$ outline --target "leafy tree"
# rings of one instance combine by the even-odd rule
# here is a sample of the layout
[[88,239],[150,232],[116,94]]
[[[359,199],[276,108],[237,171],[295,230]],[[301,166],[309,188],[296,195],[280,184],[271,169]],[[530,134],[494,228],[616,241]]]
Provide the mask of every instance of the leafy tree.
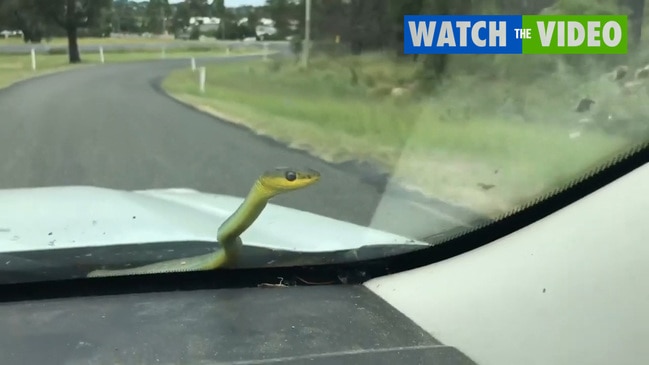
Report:
[[[348,28],[351,23],[349,16],[349,4],[342,0],[313,0],[311,10],[311,37],[313,41],[332,41],[336,35],[342,35],[344,40],[349,33]],[[300,16],[295,18],[300,20],[300,34],[304,34],[304,26],[303,22],[305,9],[302,1],[300,8]]]
[[266,4],[269,16],[275,23],[275,28],[276,28],[278,37],[285,37],[289,32],[289,25],[290,9],[291,7],[288,0],[267,0]]
[[246,19],[247,17],[247,22],[243,23],[244,24],[239,25],[239,38],[252,37],[256,37],[256,26],[258,25],[260,17],[257,11],[251,8],[251,11],[247,14]]
[[25,43],[39,43],[47,31],[48,26],[36,11],[32,8],[28,8],[19,0],[0,0],[0,22],[6,29],[16,29],[22,32]]
[[146,27],[149,32],[162,34],[167,30],[166,18],[171,15],[171,8],[167,0],[150,0],[147,5],[146,10]]
[[190,12],[190,8],[186,2],[183,2],[176,5],[175,11],[172,18],[172,29],[175,34],[185,29],[189,22],[191,16]]
[[189,11],[190,17],[202,17],[210,15],[210,6],[207,0],[187,0],[186,2]]
[[420,14],[423,6],[423,0],[390,0],[388,6],[388,17],[392,26],[391,37],[387,37],[392,40],[391,45],[398,56],[403,56],[403,42],[404,34],[403,16],[407,14]]
[[387,45],[386,39],[390,38],[385,36],[390,33],[390,27],[388,7],[388,1],[366,0],[350,0],[350,17],[349,36],[351,43],[352,53],[358,55],[365,49],[380,49]]
[[101,22],[101,18],[105,13],[103,10],[112,8],[112,0],[20,0],[17,4],[15,11],[18,17],[25,19],[39,19],[42,23],[40,24],[54,23],[65,31],[68,42],[68,54],[70,63],[77,63],[81,62],[78,44],[78,32],[79,28],[88,28],[96,25]]
[[138,18],[138,8],[131,2],[127,0],[113,0],[112,19],[113,28],[116,32],[139,33],[142,31]]
[[200,29],[198,25],[194,25],[191,29],[189,37],[190,40],[198,40],[200,36]]
[[213,1],[211,5],[211,15],[221,18],[225,16],[226,14],[225,0],[213,0]]
[[645,8],[645,0],[621,0],[621,5],[629,10],[629,21],[630,25],[629,32],[629,41],[630,45],[636,47],[639,43],[641,38],[642,30],[643,17]]
[[288,5],[288,0],[266,0],[266,10],[268,11],[268,15],[272,18],[277,21],[282,18],[286,17],[286,12]]
[[[443,54],[437,55],[425,55],[421,57],[420,76],[424,87],[433,87],[439,79],[443,77],[447,67],[449,55]],[[463,1],[445,0],[422,0],[421,14],[434,14],[455,15],[470,14],[472,10],[472,1],[468,0]]]

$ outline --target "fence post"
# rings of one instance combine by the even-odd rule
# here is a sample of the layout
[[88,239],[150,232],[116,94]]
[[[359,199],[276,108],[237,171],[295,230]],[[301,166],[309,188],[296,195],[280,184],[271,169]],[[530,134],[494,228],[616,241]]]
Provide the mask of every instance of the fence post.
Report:
[[268,44],[266,41],[263,46],[263,61],[267,61],[268,59]]
[[35,50],[33,47],[31,50],[31,66],[33,71],[37,70],[36,69],[36,57]]
[[206,74],[206,67],[202,66],[204,67],[200,67],[199,72],[199,89],[201,93],[204,93],[205,92]]

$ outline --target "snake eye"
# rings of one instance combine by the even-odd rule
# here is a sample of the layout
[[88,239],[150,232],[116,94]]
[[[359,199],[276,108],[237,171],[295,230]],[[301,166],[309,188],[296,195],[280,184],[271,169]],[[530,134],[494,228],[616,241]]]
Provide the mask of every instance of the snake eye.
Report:
[[293,171],[288,171],[285,173],[285,177],[288,181],[292,181],[296,180],[297,176],[295,172]]

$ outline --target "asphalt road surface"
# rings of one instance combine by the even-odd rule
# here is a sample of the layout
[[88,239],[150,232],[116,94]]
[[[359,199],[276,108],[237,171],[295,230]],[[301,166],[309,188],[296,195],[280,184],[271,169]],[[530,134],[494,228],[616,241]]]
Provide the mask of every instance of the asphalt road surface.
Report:
[[[442,203],[401,196],[392,188],[382,189],[364,173],[326,163],[299,151],[290,150],[237,126],[216,119],[177,102],[156,89],[155,85],[172,70],[190,65],[187,60],[170,59],[155,61],[99,65],[29,80],[0,91],[0,189],[49,186],[89,185],[128,190],[179,187],[191,188],[206,192],[244,196],[260,172],[276,166],[307,166],[320,171],[323,176],[321,182],[308,189],[277,197],[275,203],[366,226],[370,226],[417,238],[469,224],[474,217],[469,213]],[[224,60],[199,60],[199,64]],[[241,55],[228,60],[241,60]]]

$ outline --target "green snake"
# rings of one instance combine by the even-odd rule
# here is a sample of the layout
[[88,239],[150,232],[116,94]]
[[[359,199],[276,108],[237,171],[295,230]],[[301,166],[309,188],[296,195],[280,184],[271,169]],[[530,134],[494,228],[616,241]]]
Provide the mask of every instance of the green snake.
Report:
[[96,270],[89,273],[87,277],[119,276],[174,272],[199,271],[216,269],[231,264],[236,258],[242,243],[240,236],[259,216],[271,198],[283,193],[304,188],[317,182],[320,178],[320,173],[311,169],[300,169],[279,168],[264,172],[256,181],[247,196],[237,210],[222,223],[217,232],[217,240],[222,248],[212,253],[186,258],[164,261],[134,268],[110,270]]

